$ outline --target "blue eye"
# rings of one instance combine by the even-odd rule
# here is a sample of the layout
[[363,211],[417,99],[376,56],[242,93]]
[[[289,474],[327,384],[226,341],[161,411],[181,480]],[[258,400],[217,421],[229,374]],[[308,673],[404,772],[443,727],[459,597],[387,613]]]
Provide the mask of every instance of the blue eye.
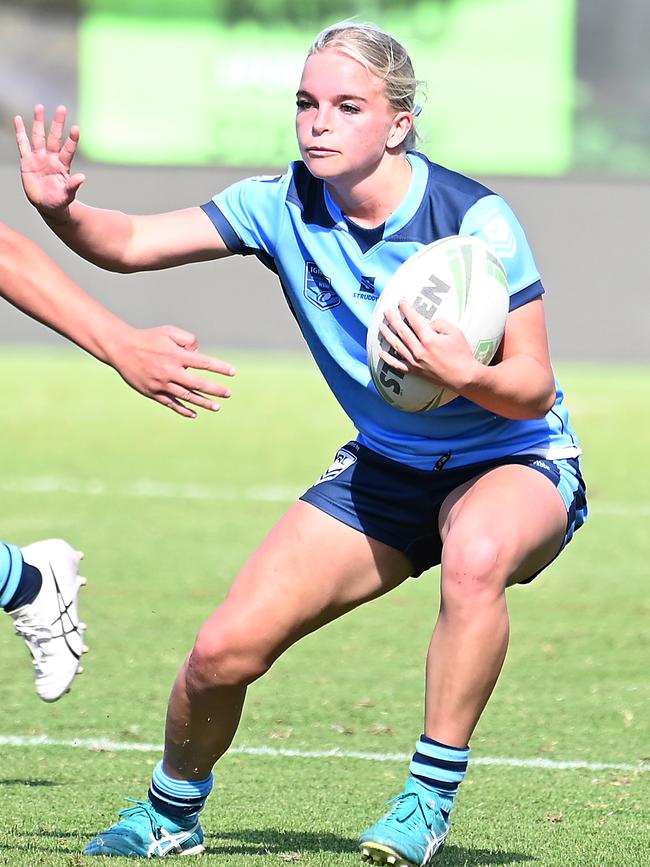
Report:
[[359,113],[360,109],[356,105],[345,103],[341,104],[341,110],[346,113],[354,114]]

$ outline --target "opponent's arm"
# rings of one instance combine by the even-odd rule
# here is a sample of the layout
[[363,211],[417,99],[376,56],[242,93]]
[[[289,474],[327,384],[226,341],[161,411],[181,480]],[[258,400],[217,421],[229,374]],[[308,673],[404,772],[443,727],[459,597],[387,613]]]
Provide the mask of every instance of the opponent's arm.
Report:
[[234,375],[234,369],[227,363],[198,352],[196,338],[186,331],[170,326],[148,329],[135,329],[110,312],[80,288],[34,243],[6,226],[0,224],[0,295],[21,310],[74,342],[98,359],[114,368],[129,385],[139,392],[187,417],[194,417],[197,413],[182,402],[213,411],[220,409],[213,397],[228,398],[231,392],[227,387],[195,373],[192,369],[208,370],[228,376]]
[[447,387],[491,412],[512,419],[542,418],[551,408],[555,400],[555,382],[550,362],[543,304],[540,298],[525,304],[509,313],[497,363],[487,366],[476,361],[462,331],[445,320],[428,321],[403,300],[399,305],[406,321],[390,310],[386,314],[386,324],[381,327],[382,334],[398,354],[399,359],[383,350],[379,353],[385,362],[396,369],[419,374]]
[[79,128],[73,125],[64,139],[66,109],[62,106],[57,107],[47,138],[45,131],[45,114],[42,104],[35,107],[31,139],[27,135],[21,116],[15,118],[16,138],[20,155],[21,175],[25,194],[47,223],[66,245],[91,262],[106,269],[122,273],[165,268],[187,263],[207,260],[229,255],[229,251],[209,219],[199,207],[162,214],[138,216],[90,207],[76,200],[77,192],[86,179],[82,173],[72,174],[72,165],[79,139]]

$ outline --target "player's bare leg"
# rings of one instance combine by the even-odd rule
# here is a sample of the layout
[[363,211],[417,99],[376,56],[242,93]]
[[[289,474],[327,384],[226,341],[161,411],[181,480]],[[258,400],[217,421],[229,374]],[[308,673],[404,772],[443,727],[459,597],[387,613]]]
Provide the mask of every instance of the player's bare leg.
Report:
[[164,766],[169,775],[185,779],[204,778],[232,742],[240,717],[247,685],[263,674],[285,649],[304,636],[368,600],[379,596],[401,583],[410,574],[411,564],[401,553],[354,530],[301,500],[282,518],[242,570],[222,605],[201,629],[193,650],[175,682],[168,709]]
[[529,467],[506,465],[495,469],[453,493],[445,502],[441,516],[441,534],[444,543],[441,576],[441,607],[428,653],[425,729],[427,735],[446,744],[461,747],[466,746],[493,689],[505,658],[510,633],[505,587],[530,577],[549,563],[561,548],[567,521],[566,507],[556,488],[545,476]]
[[424,734],[418,741],[404,790],[393,800],[390,811],[359,838],[363,859],[379,864],[428,866],[443,848],[449,829],[449,817],[457,790],[467,767],[469,739],[500,674],[508,645],[509,624],[505,593],[507,586],[527,578],[549,563],[561,547],[567,523],[566,505],[552,483],[540,473],[526,466],[502,466],[459,488],[446,499],[441,512],[441,536],[444,541],[441,576],[441,607],[429,650],[427,664],[427,687]]
[[197,817],[212,787],[211,767],[232,741],[240,718],[247,685],[264,673],[278,656],[295,641],[367,600],[378,597],[406,579],[413,567],[403,554],[352,529],[302,500],[291,508],[244,567],[222,605],[201,629],[194,647],[175,681],[168,709],[164,762],[155,767],[148,799],[121,813],[122,820],[94,838],[84,851],[86,855],[157,857],[199,854],[203,851],[203,833]]

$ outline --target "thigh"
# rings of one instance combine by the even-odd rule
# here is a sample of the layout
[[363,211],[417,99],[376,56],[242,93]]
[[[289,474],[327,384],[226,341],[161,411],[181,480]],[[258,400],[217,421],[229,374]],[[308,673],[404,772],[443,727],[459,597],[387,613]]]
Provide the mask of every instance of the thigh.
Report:
[[271,659],[275,658],[287,647],[303,636],[368,600],[378,597],[401,583],[409,576],[412,566],[404,554],[350,527],[308,503],[299,500],[281,519],[246,563],[233,584],[225,600],[205,626],[209,629],[224,629],[254,643]]
[[516,464],[507,464],[494,468],[459,487],[446,498],[440,512],[440,531],[443,542],[443,572],[445,546],[451,545],[470,550],[479,540],[488,538],[498,553],[499,575],[505,586],[525,581],[549,564],[562,548],[567,526],[567,508],[561,495],[551,480],[539,472],[527,466]]

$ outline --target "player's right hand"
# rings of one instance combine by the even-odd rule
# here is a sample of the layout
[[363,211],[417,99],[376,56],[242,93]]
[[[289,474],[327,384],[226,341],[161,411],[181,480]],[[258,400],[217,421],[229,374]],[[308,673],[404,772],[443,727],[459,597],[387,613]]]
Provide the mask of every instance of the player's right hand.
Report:
[[231,377],[235,375],[235,368],[226,362],[199,352],[196,338],[193,334],[171,325],[146,329],[121,328],[107,353],[107,360],[130,386],[145,396],[160,403],[185,417],[194,418],[197,413],[190,405],[214,412],[220,410],[220,405],[213,397],[228,399],[231,394],[230,387],[192,371],[199,370]]
[[76,196],[78,189],[85,180],[84,174],[71,174],[71,166],[79,139],[79,127],[72,126],[67,137],[63,139],[67,111],[64,106],[58,106],[46,138],[45,131],[45,114],[44,105],[35,105],[31,141],[28,136],[21,115],[14,118],[23,187],[30,202],[45,216],[53,218],[65,217],[67,209]]

